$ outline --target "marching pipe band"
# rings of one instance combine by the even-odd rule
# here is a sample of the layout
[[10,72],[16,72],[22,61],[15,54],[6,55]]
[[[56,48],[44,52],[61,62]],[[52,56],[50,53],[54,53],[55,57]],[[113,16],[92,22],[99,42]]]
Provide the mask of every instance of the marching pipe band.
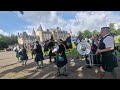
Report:
[[[101,73],[101,77],[102,75],[103,77],[105,72],[111,72],[111,73],[115,79],[116,78],[117,78],[115,70],[115,67],[119,67],[118,66],[115,54],[114,53],[114,40],[112,36],[109,31],[109,27],[105,27],[101,28],[101,33],[98,35],[93,36],[92,41],[90,53],[86,55],[85,56],[87,66],[85,67],[90,68],[92,68],[93,65],[99,67],[101,72],[103,72],[103,75]],[[57,68],[57,74],[58,76],[63,75],[67,76],[66,69],[66,64],[68,63],[67,58],[65,53],[66,49],[73,48],[69,45],[71,45],[71,42],[67,39],[64,41],[60,39],[59,42],[55,43],[55,41],[51,39],[51,40],[46,42],[45,45],[47,45],[43,48],[47,50],[43,50],[45,51],[49,51],[49,58],[51,63],[52,61],[52,57],[54,57],[54,63],[56,64]],[[39,43],[38,41],[37,41],[35,46],[33,50],[34,50],[35,57],[35,61],[37,64],[39,69],[40,66],[39,61],[41,62],[41,67],[43,67],[43,59],[44,61],[42,47]],[[16,53],[16,57],[18,58],[19,61],[19,56],[18,51],[19,53],[19,48],[17,48],[15,49]],[[82,42],[83,41],[78,38],[76,42],[76,46],[78,46],[80,42]],[[63,70],[64,74],[63,72],[62,74],[60,69],[63,67],[65,68]]]

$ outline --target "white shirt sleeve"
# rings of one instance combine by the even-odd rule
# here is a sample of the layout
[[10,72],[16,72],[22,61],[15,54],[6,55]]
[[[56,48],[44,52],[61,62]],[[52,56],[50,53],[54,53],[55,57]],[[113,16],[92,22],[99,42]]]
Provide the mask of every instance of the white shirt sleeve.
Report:
[[107,36],[103,41],[106,47],[106,48],[110,47],[114,48],[114,37],[111,36]]

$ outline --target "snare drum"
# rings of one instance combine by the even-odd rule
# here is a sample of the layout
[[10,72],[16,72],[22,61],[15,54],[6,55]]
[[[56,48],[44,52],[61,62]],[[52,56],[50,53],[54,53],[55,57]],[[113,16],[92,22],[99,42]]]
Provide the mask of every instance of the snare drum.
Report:
[[91,66],[96,65],[100,65],[101,63],[101,55],[99,54],[95,54],[91,53],[87,55],[86,58],[86,64]]

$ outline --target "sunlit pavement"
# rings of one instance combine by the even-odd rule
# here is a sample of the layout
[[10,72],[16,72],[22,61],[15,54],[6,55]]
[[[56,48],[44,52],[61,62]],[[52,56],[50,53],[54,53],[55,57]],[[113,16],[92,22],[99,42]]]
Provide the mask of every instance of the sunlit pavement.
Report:
[[[18,61],[15,56],[15,52],[13,51],[9,51],[11,52],[0,52],[0,79],[100,79],[99,75],[100,71],[99,73],[99,68],[95,67],[95,66],[91,69],[86,68],[85,66],[86,66],[84,58],[83,60],[78,59],[74,58],[76,57],[68,58],[69,63],[67,65],[68,76],[67,77],[65,76],[58,76],[54,75],[56,74],[56,65],[53,63],[49,63],[49,58],[48,60],[46,56],[44,62],[44,68],[42,69],[36,69],[36,65],[34,61],[34,59],[30,59],[31,57],[30,55],[29,57],[29,61],[28,59],[27,66],[24,66],[20,63]],[[110,73],[106,73],[105,77],[102,79],[112,79],[112,77]],[[118,67],[116,68],[117,74],[117,78],[120,79],[120,67]],[[120,61],[117,63],[120,64]]]

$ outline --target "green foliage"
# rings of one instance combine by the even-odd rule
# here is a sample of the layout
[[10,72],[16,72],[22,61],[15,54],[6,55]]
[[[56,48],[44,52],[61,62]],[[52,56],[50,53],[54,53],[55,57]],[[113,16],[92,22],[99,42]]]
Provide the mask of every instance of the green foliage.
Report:
[[72,43],[73,48],[69,51],[66,51],[67,58],[68,57],[77,57],[79,55],[76,47],[74,43]]
[[120,58],[120,52],[119,51],[115,51],[118,58],[119,56]]
[[110,29],[111,32],[115,31],[115,28],[114,23],[110,23],[109,25]]
[[82,38],[83,38],[84,35],[83,32],[79,31],[78,34],[79,37]]
[[92,36],[92,32],[88,31],[90,30],[85,30],[84,33],[84,38],[88,38]]
[[5,36],[1,34],[0,35],[0,49],[7,48],[9,44],[10,45],[13,45],[17,43],[18,43],[17,40],[17,36],[13,35],[9,36]]
[[118,38],[119,44],[120,42],[120,38]]

